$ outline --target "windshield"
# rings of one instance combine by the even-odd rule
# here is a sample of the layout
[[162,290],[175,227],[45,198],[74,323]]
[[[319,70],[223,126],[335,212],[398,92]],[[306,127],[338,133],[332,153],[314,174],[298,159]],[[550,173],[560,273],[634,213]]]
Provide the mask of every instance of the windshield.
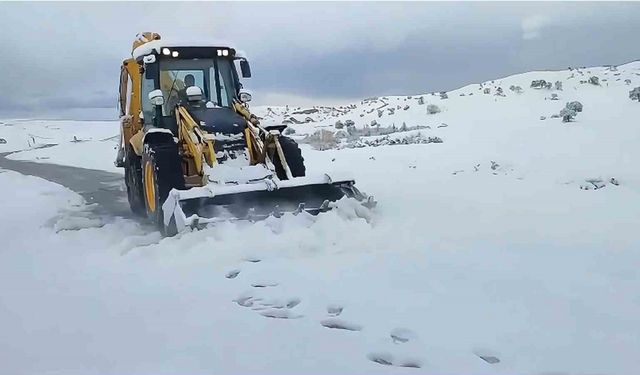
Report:
[[166,100],[163,106],[163,116],[172,115],[173,110],[178,103],[187,101],[186,88],[190,86],[197,86],[203,91],[203,101],[210,101],[215,105],[221,107],[230,107],[236,94],[232,62],[227,59],[189,59],[188,60],[168,59],[160,62],[160,87]]

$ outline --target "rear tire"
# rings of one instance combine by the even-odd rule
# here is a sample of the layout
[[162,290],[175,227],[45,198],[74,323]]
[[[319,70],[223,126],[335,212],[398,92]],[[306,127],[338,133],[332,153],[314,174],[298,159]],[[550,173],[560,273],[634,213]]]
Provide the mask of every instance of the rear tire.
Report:
[[142,173],[144,185],[144,198],[147,216],[164,236],[172,236],[178,233],[174,219],[170,220],[169,224],[165,226],[162,206],[172,189],[185,189],[185,184],[181,164],[181,160],[176,143],[163,143],[145,144],[145,147],[142,158]]
[[[278,139],[282,149],[283,153],[293,177],[301,177],[305,176],[306,169],[304,163],[304,159],[298,144],[292,139],[281,135]],[[277,151],[274,156],[274,161],[277,177],[281,180],[286,180],[287,176]]]
[[142,175],[141,157],[135,154],[133,148],[129,145],[125,158],[125,183],[127,190],[127,195],[130,208],[134,215],[141,217],[146,216],[146,211]]

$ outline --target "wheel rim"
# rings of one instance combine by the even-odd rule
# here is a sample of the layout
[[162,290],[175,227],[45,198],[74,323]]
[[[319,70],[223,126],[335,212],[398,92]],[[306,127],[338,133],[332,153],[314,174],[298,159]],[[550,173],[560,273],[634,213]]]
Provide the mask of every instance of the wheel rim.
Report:
[[151,162],[147,162],[145,165],[144,176],[144,182],[145,194],[147,206],[150,212],[155,212],[156,208],[155,190],[155,186],[153,166]]

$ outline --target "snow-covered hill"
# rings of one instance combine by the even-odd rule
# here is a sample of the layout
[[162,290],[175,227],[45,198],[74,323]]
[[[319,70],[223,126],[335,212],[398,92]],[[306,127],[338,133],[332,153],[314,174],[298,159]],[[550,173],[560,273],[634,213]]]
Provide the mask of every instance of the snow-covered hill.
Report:
[[[281,107],[259,106],[251,109],[268,124],[286,123],[299,134],[309,134],[321,129],[333,130],[337,122],[346,123],[351,120],[357,128],[370,127],[373,133],[378,124],[382,127],[390,127],[394,125],[399,129],[404,122],[407,126],[437,126],[448,120],[455,120],[468,115],[478,119],[482,118],[486,111],[497,112],[502,109],[509,109],[508,113],[500,112],[501,117],[507,114],[511,116],[521,115],[524,119],[530,112],[534,114],[533,119],[537,120],[542,116],[549,118],[560,111],[566,102],[577,100],[586,102],[583,104],[612,105],[629,104],[629,90],[640,85],[640,60],[625,65],[587,68],[572,68],[561,71],[535,71],[477,84],[471,84],[453,91],[442,93],[429,93],[405,96],[389,96],[368,98],[356,103],[335,107],[317,106],[306,108],[287,106]],[[543,80],[551,84],[550,88],[531,88],[532,81]],[[437,106],[441,112],[430,116],[427,109],[430,104]],[[597,77],[599,85],[595,85],[588,82],[591,77]],[[550,99],[557,94],[557,102]],[[602,101],[605,96],[610,100]],[[523,112],[523,107],[530,109]]]
[[[0,202],[4,217],[0,230],[5,246],[0,255],[0,344],[2,369],[12,373],[268,373],[583,374],[635,374],[640,363],[640,300],[635,297],[640,286],[640,241],[636,233],[640,222],[639,126],[640,102],[629,99],[629,91],[640,85],[640,62],[619,66],[525,73],[448,92],[444,100],[440,93],[370,99],[339,108],[254,107],[266,124],[289,120],[302,147],[308,170],[351,170],[360,189],[376,196],[379,204],[370,224],[338,209],[316,217],[299,215],[253,223],[227,223],[165,239],[126,219],[103,218],[81,230],[65,230],[65,224],[86,216],[80,197],[56,185],[0,170],[0,194],[16,198]],[[0,152],[30,148],[26,134],[54,139],[58,146],[15,153],[10,158],[111,169],[117,123],[43,123],[2,120]],[[584,106],[570,123],[551,117],[576,100]],[[530,87],[533,80],[551,82],[551,89]],[[598,86],[587,81],[594,76],[599,78]]]

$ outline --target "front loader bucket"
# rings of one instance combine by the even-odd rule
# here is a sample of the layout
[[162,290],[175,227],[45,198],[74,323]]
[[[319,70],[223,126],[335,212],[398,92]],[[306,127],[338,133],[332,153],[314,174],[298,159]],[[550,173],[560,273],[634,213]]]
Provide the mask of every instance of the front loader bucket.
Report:
[[330,202],[335,202],[343,197],[354,198],[370,208],[375,205],[374,199],[359,191],[355,186],[353,179],[344,179],[336,180],[325,174],[314,177],[302,177],[285,180],[266,179],[255,182],[235,185],[221,185],[213,183],[203,187],[197,187],[186,190],[172,190],[163,206],[165,227],[174,224],[179,232],[188,227],[194,228],[203,227],[210,223],[233,220],[259,220],[272,216],[279,217],[286,213],[299,213],[304,211],[314,215],[331,209]]

